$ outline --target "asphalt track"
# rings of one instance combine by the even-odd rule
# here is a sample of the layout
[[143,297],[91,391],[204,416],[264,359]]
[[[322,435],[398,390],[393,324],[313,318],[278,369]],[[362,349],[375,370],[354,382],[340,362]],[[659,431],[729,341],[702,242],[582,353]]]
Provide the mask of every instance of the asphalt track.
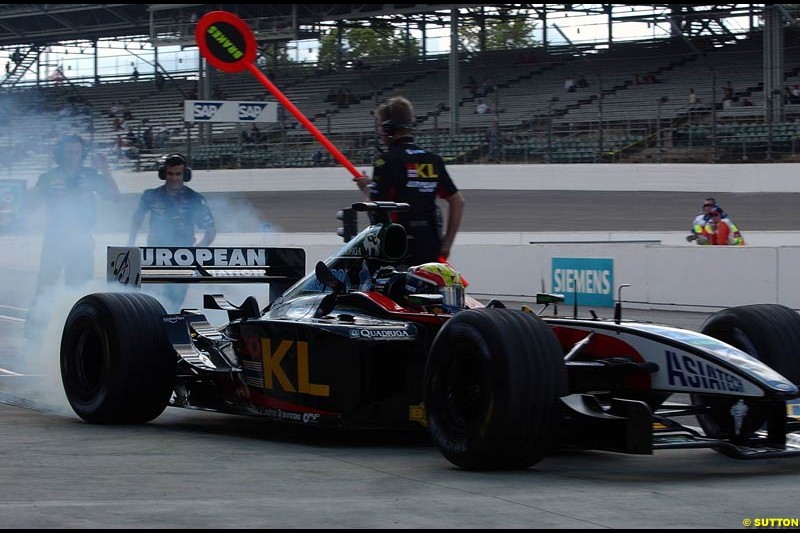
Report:
[[[4,287],[0,294],[0,422],[0,528],[594,528],[741,528],[745,518],[798,518],[800,459],[737,461],[705,449],[661,451],[651,456],[632,456],[601,452],[561,452],[522,472],[473,473],[454,468],[425,438],[394,435],[322,435],[275,426],[258,419],[170,408],[154,422],[143,426],[93,426],[78,420],[65,405],[57,369],[58,323],[42,334],[40,349],[22,341],[24,307],[18,304],[32,288],[33,274],[0,270]],[[707,194],[466,190],[469,207],[462,231],[559,231],[631,229],[667,231],[684,230]],[[208,194],[212,207],[250,206],[283,231],[335,231],[334,210],[359,199],[350,193],[326,191],[324,195],[309,193],[242,193],[238,196]],[[716,194],[743,230],[800,230],[797,194]],[[631,311],[626,315],[697,329],[705,314]],[[127,195],[114,213],[101,211],[105,230],[116,231],[114,219],[128,221],[136,199]]]
[[[704,192],[700,193],[632,191],[582,191],[526,190],[518,191],[477,189],[463,191],[466,201],[466,208],[460,232],[479,232],[664,231],[688,231],[693,217],[700,212],[704,197],[713,196],[731,216],[743,232],[775,230],[800,231],[800,193],[742,193]],[[340,224],[336,218],[336,211],[362,199],[357,191],[258,192],[205,193],[212,211],[216,214],[219,232],[259,232],[265,222],[286,232],[334,232]],[[99,216],[104,231],[126,233],[140,194],[125,194],[117,204],[101,203]],[[367,222],[362,216],[361,226]]]

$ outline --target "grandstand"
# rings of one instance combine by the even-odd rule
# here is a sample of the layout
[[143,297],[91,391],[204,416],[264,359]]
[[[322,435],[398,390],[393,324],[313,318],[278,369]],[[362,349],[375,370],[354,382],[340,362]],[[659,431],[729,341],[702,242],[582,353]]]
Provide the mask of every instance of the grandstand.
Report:
[[[800,137],[800,99],[785,98],[782,90],[800,84],[800,35],[793,15],[784,10],[776,55],[781,58],[780,89],[765,90],[765,42],[776,30],[757,26],[732,34],[673,35],[634,42],[547,45],[528,49],[461,52],[458,56],[458,87],[451,87],[452,56],[437,54],[370,61],[368,67],[349,61],[333,66],[304,63],[274,65],[268,70],[275,83],[322,132],[356,165],[370,164],[375,152],[373,108],[389,95],[405,95],[414,102],[417,115],[416,131],[419,143],[441,153],[450,163],[499,162],[740,162],[797,160]],[[260,84],[250,75],[184,71],[167,72],[162,84],[155,83],[155,74],[144,72],[136,82],[126,75],[89,79],[64,76],[26,84],[19,70],[37,68],[47,50],[46,45],[26,46],[26,52],[0,86],[6,138],[0,140],[8,174],[46,169],[50,146],[57,136],[69,132],[92,135],[95,148],[107,152],[120,167],[151,170],[163,152],[188,152],[195,168],[256,168],[332,165],[333,161],[289,113],[280,113],[279,123],[263,125],[260,143],[243,143],[240,124],[195,124],[183,121],[183,101],[213,85],[227,100],[273,100]],[[489,80],[490,91],[479,96],[465,89],[466,79]],[[121,100],[129,111],[122,130],[114,120],[110,109]],[[585,79],[585,84],[567,92],[564,79]],[[487,133],[495,123],[499,129],[496,145],[492,148]],[[340,88],[351,94],[345,103],[331,97]],[[478,102],[489,103],[489,113],[478,113]],[[693,104],[686,99],[691,88],[698,97]]]

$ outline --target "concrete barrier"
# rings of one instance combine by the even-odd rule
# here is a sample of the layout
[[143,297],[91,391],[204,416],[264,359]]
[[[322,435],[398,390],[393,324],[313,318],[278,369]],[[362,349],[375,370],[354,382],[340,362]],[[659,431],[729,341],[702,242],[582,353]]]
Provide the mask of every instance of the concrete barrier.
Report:
[[[795,265],[800,264],[800,233],[783,231],[763,232],[748,231],[746,247],[710,247],[685,243],[685,232],[642,232],[499,233],[495,232],[458,233],[451,261],[471,281],[469,291],[475,295],[532,297],[538,291],[553,291],[553,259],[610,259],[613,265],[613,297],[619,284],[631,284],[622,294],[629,305],[650,309],[699,310],[751,303],[775,302],[800,309],[800,276]],[[653,164],[623,165],[571,164],[567,165],[451,165],[451,172],[461,189],[659,191],[800,192],[800,182],[797,178],[798,164],[743,164],[731,165]],[[322,191],[355,189],[350,176],[342,167],[321,168],[194,171],[192,187],[201,192],[228,191]],[[252,233],[219,235],[213,245],[296,246],[306,248],[308,267],[334,253],[343,243],[333,232],[325,234]],[[7,252],[0,259],[0,266],[29,270],[38,269],[41,236],[1,236],[0,243]],[[139,192],[153,186],[153,173],[116,172],[115,176],[123,192]],[[104,246],[126,242],[126,235],[98,235],[97,276],[104,279]]]
[[[800,262],[800,246],[755,246],[733,247],[662,244],[658,234],[624,234],[625,239],[603,240],[600,234],[591,242],[586,234],[584,242],[556,242],[560,234],[503,234],[502,238],[491,234],[460,234],[450,261],[470,282],[469,293],[481,297],[511,297],[532,300],[537,292],[554,292],[553,269],[554,259],[609,259],[613,267],[613,285],[604,291],[611,302],[620,284],[629,284],[621,296],[630,306],[645,309],[706,310],[752,303],[780,303],[800,310],[800,273],[796,267]],[[215,241],[214,246],[297,246],[306,249],[308,271],[318,261],[333,255],[343,244],[340,238],[332,234],[281,234],[220,234]],[[2,236],[0,244],[7,251],[0,260],[0,266],[30,271],[38,269],[41,236]],[[99,235],[95,274],[100,280],[105,278],[105,245],[118,245],[127,238],[122,235]],[[582,302],[586,295],[578,292],[578,301]],[[661,235],[668,241],[675,236]]]

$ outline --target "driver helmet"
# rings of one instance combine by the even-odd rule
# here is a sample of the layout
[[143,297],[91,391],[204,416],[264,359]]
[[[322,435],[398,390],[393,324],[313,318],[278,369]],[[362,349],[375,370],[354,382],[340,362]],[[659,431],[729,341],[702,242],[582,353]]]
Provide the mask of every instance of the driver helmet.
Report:
[[406,291],[410,294],[441,294],[443,298],[443,305],[446,310],[454,312],[465,308],[465,301],[464,284],[460,273],[447,264],[432,262],[410,267],[407,272],[406,283]]

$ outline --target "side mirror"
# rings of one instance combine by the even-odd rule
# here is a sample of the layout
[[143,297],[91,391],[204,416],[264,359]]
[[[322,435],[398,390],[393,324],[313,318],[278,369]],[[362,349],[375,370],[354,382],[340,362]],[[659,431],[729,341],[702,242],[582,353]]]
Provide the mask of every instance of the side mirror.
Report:
[[342,237],[345,243],[349,242],[352,238],[358,234],[358,229],[357,212],[351,208],[345,209],[337,212],[337,219],[342,220],[342,227],[338,228],[337,233],[340,237]]

